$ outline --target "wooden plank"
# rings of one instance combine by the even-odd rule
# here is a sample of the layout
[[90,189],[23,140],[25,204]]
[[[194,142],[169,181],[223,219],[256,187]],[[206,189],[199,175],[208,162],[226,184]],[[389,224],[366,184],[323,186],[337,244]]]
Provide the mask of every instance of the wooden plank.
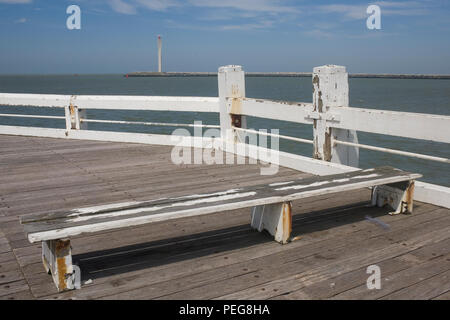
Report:
[[155,200],[146,202],[133,202],[86,208],[75,209],[68,213],[64,212],[24,216],[21,218],[30,242],[62,238],[85,233],[136,225],[157,221],[216,212],[260,205],[296,200],[316,195],[333,193],[338,192],[414,179],[421,175],[406,173],[400,170],[386,167],[375,169],[370,169],[357,172],[317,178],[309,178],[270,185],[266,185],[228,190],[211,194],[189,195],[184,197]]
[[[196,218],[179,219],[175,221],[160,222],[150,226],[133,227],[131,235],[129,229],[124,229],[111,232],[104,232],[99,234],[87,235],[83,237],[77,238],[74,250],[78,252],[94,251],[102,250],[114,247],[121,247],[132,244],[138,244],[167,238],[167,230],[170,230],[171,237],[183,236],[189,234],[193,235],[199,232],[218,230],[232,226],[240,226],[249,230],[248,221],[248,209],[243,209],[227,212],[227,220],[222,219],[222,214],[219,213]],[[334,206],[336,202],[330,202],[330,196],[323,196],[311,200],[299,202],[294,202],[293,209],[297,215],[293,217],[294,222],[313,218],[320,221],[328,214],[339,220],[339,211],[322,210],[330,205]],[[351,195],[347,194],[341,194],[338,199],[340,205],[346,205],[354,202],[355,197],[359,198],[361,194],[365,194],[368,201],[369,195],[369,190],[359,190]],[[34,253],[39,253],[39,250],[34,251],[29,248],[23,248],[14,250],[19,260],[23,256]],[[423,213],[423,206],[419,205],[416,209],[414,217],[419,216]],[[300,216],[297,214],[309,212]],[[106,237],[108,237],[108,241],[105,241]],[[436,217],[431,214],[430,217]],[[22,232],[21,228],[18,232]]]
[[[307,297],[309,299],[328,299],[341,293],[365,284],[369,275],[367,273],[367,267],[365,267],[355,270],[327,279],[310,284],[305,286],[299,290],[295,290],[283,295],[283,299],[299,299]],[[396,257],[375,263],[381,268],[383,278],[412,267],[420,263],[433,259],[437,256],[448,254],[450,249],[450,238],[437,243],[425,246]],[[281,296],[275,296],[276,299]]]
[[10,250],[9,252],[5,252],[0,254],[0,263],[6,263],[4,262],[14,261],[15,259],[14,255]]
[[[318,175],[327,175],[358,170],[357,168],[352,167],[330,162],[322,161],[302,156],[280,151],[269,150],[265,148],[256,146],[247,145],[239,147],[245,152],[240,152],[238,146],[237,153],[251,157],[256,154],[259,155],[254,158],[265,161],[265,157],[260,157],[270,151],[270,160],[274,163],[284,167],[293,169]],[[415,192],[415,200],[429,203],[445,207],[450,209],[450,188],[442,186],[423,183],[425,182],[418,181]]]
[[5,253],[11,251],[11,248],[7,239],[5,238],[0,238],[0,253]]
[[450,290],[446,292],[432,299],[435,300],[450,300]]
[[192,146],[197,145],[203,146],[207,148],[212,146],[213,139],[208,137],[192,137],[158,134],[136,133],[126,132],[100,131],[90,130],[71,130],[48,128],[34,127],[14,126],[0,125],[0,134],[5,135],[12,135],[69,139],[76,139],[98,141],[137,143],[152,145]]
[[26,281],[24,280],[18,280],[20,281],[16,281],[9,283],[0,285],[0,299],[5,296],[10,296],[17,293],[24,291],[28,291],[29,287]]
[[[391,300],[401,300],[412,299],[427,300],[435,298],[441,295],[450,290],[450,270],[448,270],[433,276],[431,278],[425,279],[415,284],[395,292],[386,296],[382,297],[382,299]],[[450,268],[450,264],[448,264],[449,259],[450,255],[447,255],[447,267]],[[445,261],[442,262],[445,264]]]
[[309,117],[313,109],[312,103],[294,102],[280,101],[265,99],[242,98],[241,100],[241,104],[240,108],[232,108],[231,100],[229,103],[228,112],[235,114],[246,115],[255,117],[300,123],[305,124],[312,124],[312,119]]
[[57,107],[62,108],[69,105],[71,96],[69,95],[43,94],[34,94],[12,93],[0,93],[0,105],[23,106],[49,107]]
[[0,300],[33,300],[34,298],[30,291],[29,290],[25,290],[23,291],[10,294],[0,297]]
[[411,286],[423,280],[429,279],[450,269],[450,255],[447,255],[436,258],[399,272],[385,278],[382,284],[381,289],[377,290],[368,290],[366,284],[357,287],[334,296],[333,299],[382,299],[395,292]]
[[[153,291],[158,286],[154,285],[146,288],[156,296],[148,295],[144,297],[149,298],[174,299],[184,299],[188,297],[199,299],[208,299],[215,298],[250,287],[266,283],[269,279],[278,284],[278,288],[292,289],[307,282],[313,282],[324,277],[324,273],[328,275],[347,269],[369,264],[372,259],[378,259],[382,257],[392,257],[419,247],[422,243],[423,236],[417,237],[421,244],[415,243],[414,235],[407,246],[398,243],[385,246],[386,242],[373,239],[353,244],[347,243],[339,248],[329,247],[339,259],[333,259],[329,261],[315,257],[314,253],[308,256],[303,254],[299,256],[292,252],[290,256],[286,256],[277,263],[272,263],[280,257],[270,257],[272,259],[254,260],[244,266],[258,265],[259,269],[256,273],[246,274],[220,281],[215,281],[201,286],[185,289],[178,289],[174,293],[166,294],[161,290],[157,292]],[[442,238],[449,229],[437,232],[430,238],[427,234],[427,241]],[[271,296],[278,293],[268,289],[262,290]],[[423,230],[418,227],[417,232],[423,234]],[[235,268],[242,268],[244,265],[236,265]],[[214,272],[219,273],[220,268]],[[226,298],[232,299],[231,295]]]
[[337,128],[348,129],[373,133],[434,141],[446,143],[450,143],[450,116],[419,113],[398,112],[394,111],[344,107],[330,107],[329,111],[340,116],[339,121],[334,121],[329,123],[330,127]]
[[[75,240],[74,253],[103,250],[112,248],[145,243],[152,241],[166,239],[168,230],[170,230],[171,239],[189,234],[194,235],[201,232],[213,231],[218,234],[225,228],[241,226],[244,230],[249,230],[248,222],[248,209],[227,212],[227,219],[223,219],[221,214],[214,214],[198,218],[181,219],[174,221],[161,222],[150,226],[133,227],[131,234],[129,229],[124,229],[112,232],[84,236]],[[334,202],[329,202],[330,199],[325,196],[317,198],[313,201],[294,203],[294,209],[296,214],[308,212],[310,214],[294,217],[294,223],[298,223],[299,219],[303,220],[310,215],[317,219],[324,219],[325,214],[333,215],[334,219],[340,219],[340,213],[328,210],[319,213],[317,210],[324,209],[329,205],[333,206]],[[22,266],[27,262],[22,263],[24,257],[35,254],[34,262],[40,262],[40,251],[35,244],[30,247],[16,249],[15,253]],[[368,198],[369,190],[359,190],[351,195],[347,194],[340,195],[338,204],[343,205],[354,202],[355,197],[359,197],[360,194],[365,194]],[[415,212],[415,217],[422,213],[422,208],[420,205]],[[348,229],[354,231],[355,229],[350,228]]]
[[23,279],[23,275],[19,267],[18,266],[14,269],[3,272],[0,272],[0,285],[5,284]]
[[[111,181],[103,183],[97,183],[77,188],[69,185],[65,188],[53,190],[48,190],[44,192],[34,192],[25,199],[22,196],[14,200],[8,198],[9,213],[24,213],[36,211],[35,206],[39,205],[41,211],[53,208],[58,205],[64,208],[78,206],[81,201],[86,205],[90,203],[95,204],[128,200],[132,197],[136,199],[140,197],[147,199],[151,196],[157,197],[183,195],[187,187],[198,192],[203,192],[212,191],[207,186],[206,182],[210,181],[211,176],[222,176],[226,173],[219,170],[215,172],[206,169],[205,174],[201,175],[197,174],[196,182],[192,184],[192,176],[188,174],[177,174],[178,181],[175,186],[171,186],[175,180],[170,178],[167,174],[163,176],[161,181],[150,179],[142,175],[139,180],[135,180],[123,184],[119,181],[115,183]],[[216,180],[214,189],[231,187],[233,179],[236,186],[249,184],[253,181],[260,183],[268,179],[258,174],[253,174],[251,170],[245,170],[241,170],[246,174],[238,174],[240,170],[237,170],[224,179]],[[111,188],[115,191],[123,190],[123,196],[111,197]],[[276,181],[290,172],[281,172],[273,181]],[[296,177],[304,175],[296,173]],[[246,166],[240,166],[244,169]]]
[[112,110],[117,109],[124,110],[146,110],[196,112],[218,112],[218,97],[187,97],[165,96],[143,96],[91,95],[65,95],[43,94],[32,94],[0,93],[0,105],[21,106],[52,107],[57,107],[62,108],[67,106],[71,103],[82,109],[105,109]]
[[[116,190],[123,190],[135,196],[141,193],[146,194],[146,198],[153,195],[157,195],[165,192],[164,196],[169,196],[176,193],[178,189],[188,187],[192,190],[195,189],[199,192],[199,186],[205,186],[207,181],[216,176],[225,176],[221,179],[217,179],[214,188],[226,188],[232,186],[231,182],[233,181],[235,185],[244,185],[253,181],[260,181],[269,180],[258,174],[248,166],[238,166],[228,174],[228,170],[221,169],[217,170],[201,167],[194,169],[175,170],[164,172],[160,177],[159,173],[153,176],[141,173],[135,180],[131,179],[128,183],[126,178],[116,182],[101,179],[102,182],[91,183],[86,177],[86,185],[81,184],[78,188],[72,184],[68,184],[65,188],[48,190],[44,188],[40,191],[14,196],[7,196],[7,203],[10,208],[10,213],[23,208],[28,204],[24,201],[28,199],[33,200],[33,204],[40,204],[41,210],[45,210],[41,205],[50,202],[55,198],[62,200],[62,198],[70,200],[76,200],[77,195],[81,195],[87,192],[94,192],[100,198],[104,191],[110,193],[112,186]],[[287,175],[288,171],[281,171],[274,180]],[[189,173],[194,173],[196,177],[195,183],[192,183],[192,175]],[[299,177],[305,175],[296,173],[294,176]],[[171,178],[172,172],[177,178]],[[115,202],[123,200],[121,196]],[[102,203],[99,198],[97,204]],[[84,197],[81,201],[85,201]]]

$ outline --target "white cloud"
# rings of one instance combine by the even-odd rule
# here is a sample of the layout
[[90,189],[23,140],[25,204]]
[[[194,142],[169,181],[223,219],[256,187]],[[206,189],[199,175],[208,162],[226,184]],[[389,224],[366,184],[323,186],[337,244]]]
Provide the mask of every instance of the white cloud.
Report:
[[425,8],[425,4],[415,1],[378,1],[376,2],[369,3],[366,5],[350,5],[340,4],[324,5],[318,7],[319,11],[327,13],[337,13],[343,15],[345,18],[353,20],[363,19],[367,18],[366,10],[369,4],[374,4],[380,6],[382,15],[384,14],[389,15],[400,15],[409,16],[427,14],[429,9]]
[[127,3],[121,0],[108,0],[109,4],[114,11],[119,13],[126,14],[136,14],[136,9],[134,6]]
[[271,27],[273,24],[273,22],[271,21],[263,21],[259,23],[240,24],[219,26],[221,27],[218,28],[221,30],[244,30],[259,29]]
[[32,2],[32,0],[0,0],[0,3],[11,4],[27,4]]
[[324,12],[327,13],[337,13],[342,14],[346,17],[352,19],[363,19],[367,17],[366,14],[366,6],[358,5],[350,5],[334,4],[332,5],[327,5],[321,6],[320,5],[319,10]]
[[315,38],[319,37],[320,38],[332,38],[333,34],[329,32],[319,29],[311,29],[313,30],[308,30],[302,33],[304,33],[304,34]]
[[173,7],[181,5],[181,4],[175,1],[171,0],[135,0],[137,4],[141,5],[146,8],[151,10],[158,11],[163,11],[171,7]]
[[20,19],[13,21],[16,23],[23,23],[27,22],[27,19],[25,18],[20,18]]
[[242,15],[244,11],[248,15],[262,13],[274,14],[287,13],[291,14],[300,12],[298,8],[283,5],[280,1],[260,0],[230,0],[226,1],[220,0],[190,0],[186,1],[170,0],[108,0],[108,2],[115,12],[127,14],[135,14],[138,8],[140,7],[155,11],[164,11],[173,7],[193,7],[209,9],[213,10],[228,9],[239,11],[238,15]]
[[[222,0],[187,0],[183,1],[179,0],[107,0],[111,8],[116,12],[123,14],[137,14],[140,9],[146,9],[161,12],[171,8],[183,8],[200,9],[194,19],[198,21],[233,20],[229,25],[223,25],[213,27],[222,30],[243,30],[269,28],[275,23],[274,17],[276,17],[276,22],[281,23],[289,16],[297,15],[300,11],[298,8],[287,6],[283,4],[283,0],[230,0],[226,1]],[[191,27],[201,27],[201,25],[195,26],[191,23]]]
[[298,13],[299,9],[294,7],[284,6],[279,1],[259,0],[230,0],[226,1],[222,0],[191,0],[188,2],[194,6],[208,8],[229,8],[237,10],[255,12],[285,13]]

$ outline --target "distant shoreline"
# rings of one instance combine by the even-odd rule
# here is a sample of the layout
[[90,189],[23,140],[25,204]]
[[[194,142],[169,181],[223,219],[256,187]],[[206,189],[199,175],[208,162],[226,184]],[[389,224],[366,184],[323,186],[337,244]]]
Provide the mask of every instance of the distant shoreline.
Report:
[[[450,75],[417,74],[374,74],[358,73],[356,74],[349,74],[349,78],[374,78],[397,79],[450,79]],[[196,77],[213,77],[217,76],[217,72],[145,72],[132,72],[124,75],[126,77]],[[313,73],[299,72],[247,72],[244,74],[248,77],[311,77]]]

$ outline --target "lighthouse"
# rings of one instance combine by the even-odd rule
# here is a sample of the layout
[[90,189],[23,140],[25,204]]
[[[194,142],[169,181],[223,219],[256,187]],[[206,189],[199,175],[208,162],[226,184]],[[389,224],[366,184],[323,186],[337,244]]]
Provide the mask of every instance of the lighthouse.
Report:
[[162,72],[162,40],[160,35],[158,35],[158,41],[157,39],[158,47],[158,72]]

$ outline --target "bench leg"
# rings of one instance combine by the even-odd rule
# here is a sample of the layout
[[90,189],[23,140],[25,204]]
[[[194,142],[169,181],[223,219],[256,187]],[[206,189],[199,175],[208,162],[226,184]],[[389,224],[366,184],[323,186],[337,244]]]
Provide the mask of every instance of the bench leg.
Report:
[[252,208],[251,224],[252,228],[256,229],[260,232],[266,230],[272,235],[274,236],[275,241],[284,244],[288,243],[290,239],[292,227],[292,223],[291,202],[283,202],[285,203],[280,203],[258,206]]
[[414,181],[406,181],[397,183],[379,186],[374,187],[372,191],[372,205],[380,207],[388,205],[395,211],[388,213],[392,215],[402,213],[412,213],[413,207]]
[[42,261],[47,272],[52,275],[55,284],[59,292],[72,289],[79,288],[80,271],[77,266],[72,265],[72,259],[70,243],[69,239],[63,240],[60,239],[56,240],[42,241]]

